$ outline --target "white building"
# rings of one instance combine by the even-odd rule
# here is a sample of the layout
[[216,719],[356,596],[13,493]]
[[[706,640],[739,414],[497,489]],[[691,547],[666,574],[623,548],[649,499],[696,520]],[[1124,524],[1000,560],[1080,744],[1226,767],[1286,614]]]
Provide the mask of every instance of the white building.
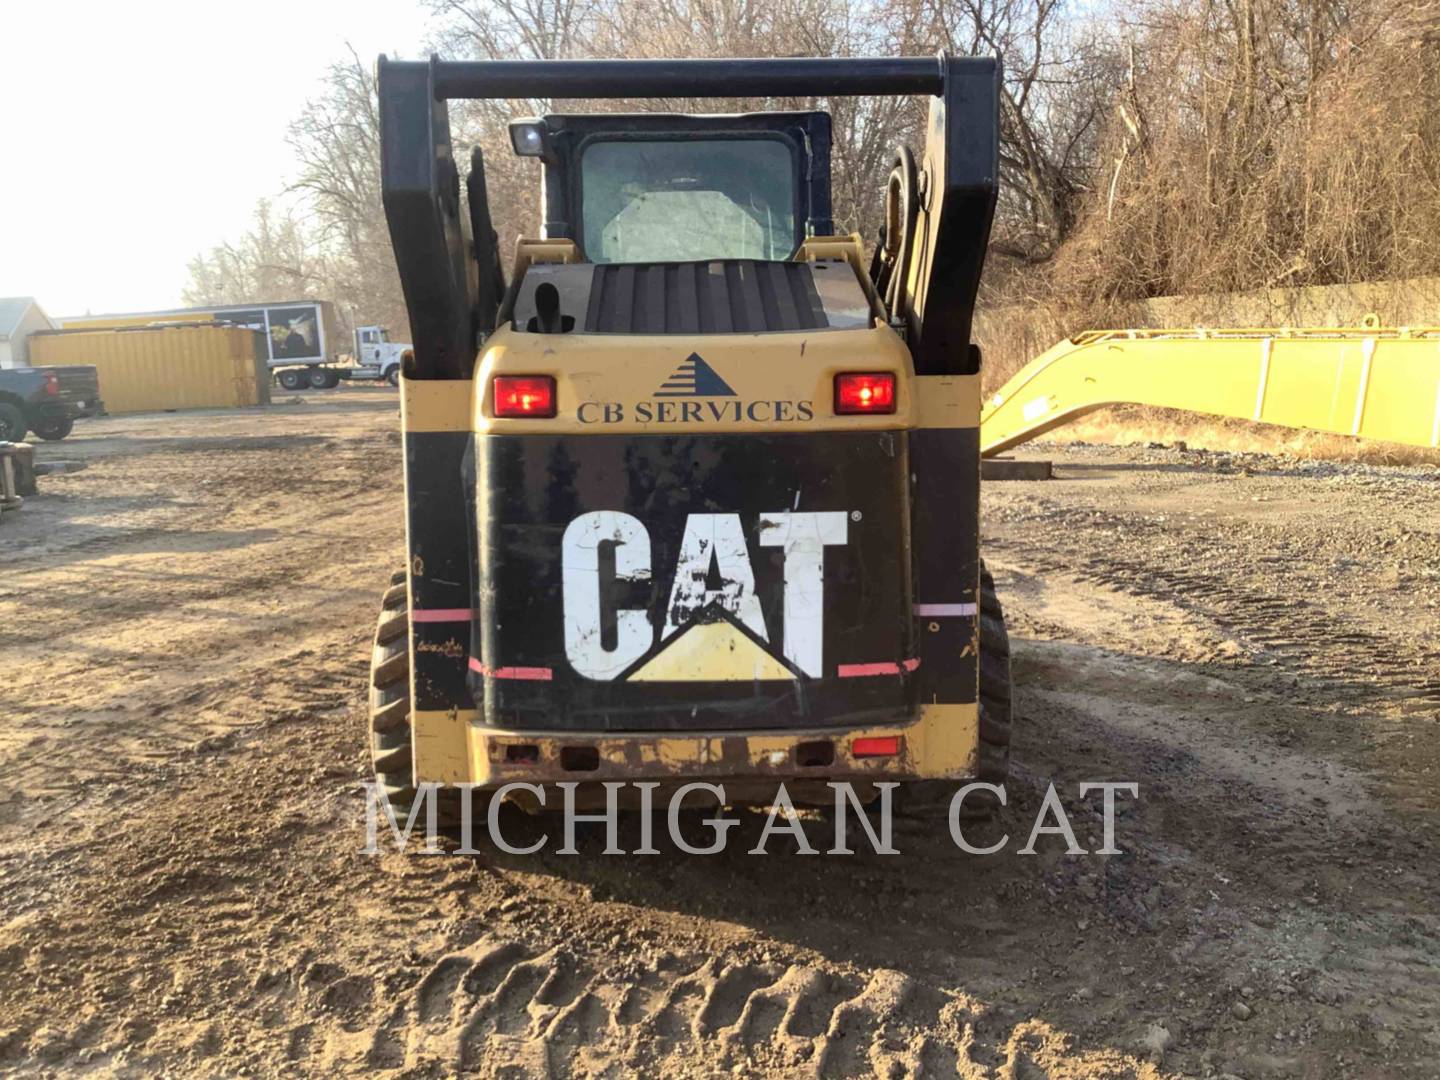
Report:
[[28,344],[28,336],[38,331],[57,328],[32,297],[17,297],[13,298],[0,298],[0,368],[30,367]]

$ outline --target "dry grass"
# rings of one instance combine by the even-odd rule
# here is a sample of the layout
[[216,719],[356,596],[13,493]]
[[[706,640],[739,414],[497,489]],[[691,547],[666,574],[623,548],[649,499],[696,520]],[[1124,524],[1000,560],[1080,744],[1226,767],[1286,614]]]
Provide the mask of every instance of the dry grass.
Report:
[[1285,0],[1251,0],[1228,6],[1205,0],[1139,0],[1137,62],[1110,136],[1112,162],[1097,179],[1082,221],[1053,264],[1054,298],[1097,322],[1119,305],[1158,296],[1311,285],[1425,275],[1440,267],[1434,236],[1440,235],[1440,41],[1434,5],[1428,0],[1357,0],[1296,7]]

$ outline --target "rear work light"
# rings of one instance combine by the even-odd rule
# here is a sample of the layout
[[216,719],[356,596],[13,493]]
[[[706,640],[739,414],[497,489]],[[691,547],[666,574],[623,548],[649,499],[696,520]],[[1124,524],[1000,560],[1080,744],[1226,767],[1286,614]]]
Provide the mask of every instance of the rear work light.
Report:
[[857,738],[852,741],[851,747],[852,755],[856,758],[889,757],[898,755],[899,749],[899,736],[889,736],[887,737],[867,737]]
[[556,416],[556,380],[550,376],[496,376],[493,381],[494,413],[495,417],[517,417],[550,418]]
[[888,373],[842,373],[835,376],[835,413],[840,414],[894,414],[896,407],[896,375]]

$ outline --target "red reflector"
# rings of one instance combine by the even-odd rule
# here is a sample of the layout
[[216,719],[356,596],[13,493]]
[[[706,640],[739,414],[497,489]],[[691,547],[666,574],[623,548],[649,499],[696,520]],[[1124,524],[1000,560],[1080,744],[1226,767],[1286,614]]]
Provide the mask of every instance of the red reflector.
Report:
[[556,416],[555,379],[550,376],[496,376],[493,381],[494,403],[494,415],[498,417],[526,417],[547,418]]
[[896,408],[895,379],[894,373],[845,373],[835,376],[835,413],[840,414],[892,414]]
[[899,748],[899,736],[890,736],[888,737],[871,737],[854,739],[851,745],[852,755],[857,758],[897,756]]

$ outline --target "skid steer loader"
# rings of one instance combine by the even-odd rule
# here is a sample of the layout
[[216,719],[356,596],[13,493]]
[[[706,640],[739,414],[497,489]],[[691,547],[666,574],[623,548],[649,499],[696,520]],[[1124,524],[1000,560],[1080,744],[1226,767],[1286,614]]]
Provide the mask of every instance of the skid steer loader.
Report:
[[[371,731],[375,775],[397,813],[414,800],[416,785],[626,781],[723,783],[730,801],[766,801],[782,781],[796,801],[834,801],[824,784],[1004,779],[1010,739],[1009,657],[1003,617],[978,556],[980,361],[970,324],[996,197],[999,66],[993,58],[379,62],[383,198],[415,344],[401,378],[408,562],[385,595],[373,649]],[[447,99],[764,98],[905,94],[929,98],[924,153],[896,152],[886,194],[886,231],[868,264],[859,237],[836,235],[831,215],[830,116],[817,110],[714,115],[570,113],[513,121],[512,148],[542,166],[543,236],[522,240],[506,275],[491,222],[481,155],[473,151],[463,183],[452,150]]]

